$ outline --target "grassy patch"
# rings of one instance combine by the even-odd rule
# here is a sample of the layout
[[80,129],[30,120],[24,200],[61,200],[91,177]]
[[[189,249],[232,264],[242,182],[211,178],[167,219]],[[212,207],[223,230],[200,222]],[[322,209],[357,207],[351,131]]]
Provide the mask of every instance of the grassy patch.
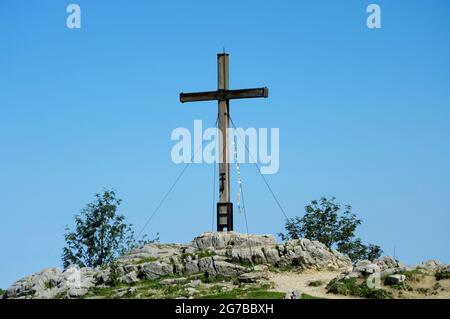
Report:
[[189,295],[186,288],[178,285],[174,285],[170,286],[166,286],[162,291],[163,298],[169,298],[184,297],[188,297]]
[[270,284],[261,284],[263,285],[249,286],[245,286],[237,287],[233,289],[225,291],[223,286],[215,285],[211,287],[208,291],[203,291],[199,298],[202,299],[281,299],[284,297],[285,293],[269,290],[272,288]]
[[450,271],[446,271],[443,270],[436,272],[435,275],[436,280],[441,280],[450,279]]
[[54,286],[50,281],[46,281],[44,284],[45,289],[50,289],[54,288]]
[[65,299],[67,296],[67,290],[63,290],[65,291],[59,292],[59,293],[55,295],[54,299]]
[[88,292],[83,298],[98,297],[98,296],[103,297],[110,299],[112,299],[116,297],[117,291],[117,287],[93,287],[95,288],[91,288]]
[[302,293],[301,299],[325,299],[323,298],[322,298],[314,296],[304,293]]
[[323,285],[324,283],[320,280],[313,280],[315,281],[310,281],[308,284],[308,286],[313,287],[318,287]]
[[443,290],[443,289],[440,283],[439,284],[438,282],[434,284],[432,288],[434,291]]
[[416,289],[417,291],[418,292],[422,294],[426,295],[431,291],[427,288],[418,288]]
[[369,288],[364,280],[360,282],[355,278],[348,278],[350,279],[333,280],[328,284],[326,288],[328,293],[338,294],[365,298],[374,299],[384,299],[391,298],[391,296],[386,290],[382,289]]
[[282,299],[286,293],[274,291],[260,290],[256,290],[254,291],[250,291],[246,294],[246,298],[251,299]]
[[279,270],[277,267],[272,264],[268,264],[270,265],[267,265],[267,268],[269,272],[278,272]]
[[390,285],[391,288],[396,289],[400,291],[411,291],[414,289],[405,282],[402,282],[394,285]]
[[405,275],[407,280],[411,282],[418,282],[427,274],[425,273],[424,273],[422,269],[418,268],[415,269],[403,272],[402,274]]
[[26,294],[27,297],[33,298],[35,297],[37,292],[33,289],[29,290]]
[[267,290],[267,287],[263,286],[264,287],[254,287],[245,289],[241,288],[236,288],[229,291],[212,293],[204,295],[199,298],[204,299],[279,299],[283,298],[285,294],[281,292]]
[[182,284],[177,284],[165,286],[161,285],[160,281],[164,279],[177,278],[179,276],[170,275],[164,276],[157,279],[149,279],[140,281],[134,285],[134,293],[123,296],[126,298],[161,298],[167,298],[188,297],[188,293],[185,286]]
[[211,251],[204,250],[197,253],[197,255],[198,259],[205,258],[205,257],[209,257],[217,255],[215,252]]
[[230,276],[218,275],[214,276],[206,274],[201,274],[203,275],[196,277],[199,279],[204,283],[212,283],[229,282],[235,284],[239,284],[239,281],[237,276]]

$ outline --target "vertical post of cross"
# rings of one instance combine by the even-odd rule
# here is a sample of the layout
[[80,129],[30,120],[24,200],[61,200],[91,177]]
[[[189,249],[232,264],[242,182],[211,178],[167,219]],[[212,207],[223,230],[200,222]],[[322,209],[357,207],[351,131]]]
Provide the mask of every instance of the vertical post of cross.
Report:
[[219,141],[219,174],[220,178],[219,191],[219,201],[217,204],[217,230],[222,232],[226,228],[227,231],[233,231],[233,206],[230,200],[230,167],[229,160],[228,131],[230,119],[229,114],[229,100],[219,98],[222,94],[227,92],[229,88],[229,54],[225,53],[220,53],[218,56],[218,127],[221,133],[221,138]]

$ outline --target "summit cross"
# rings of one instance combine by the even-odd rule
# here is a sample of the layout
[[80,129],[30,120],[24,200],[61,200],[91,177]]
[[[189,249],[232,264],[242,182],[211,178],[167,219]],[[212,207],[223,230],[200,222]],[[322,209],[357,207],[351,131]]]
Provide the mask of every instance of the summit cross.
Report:
[[235,99],[260,98],[268,98],[268,87],[233,90],[229,90],[229,54],[225,53],[221,53],[217,55],[218,61],[218,89],[215,91],[210,91],[190,93],[180,93],[180,102],[184,103],[189,102],[209,101],[218,100],[218,127],[221,133],[219,143],[219,201],[217,204],[217,231],[233,231],[233,205],[230,199],[230,170],[229,159],[228,136],[228,132],[230,121],[230,105],[229,101]]

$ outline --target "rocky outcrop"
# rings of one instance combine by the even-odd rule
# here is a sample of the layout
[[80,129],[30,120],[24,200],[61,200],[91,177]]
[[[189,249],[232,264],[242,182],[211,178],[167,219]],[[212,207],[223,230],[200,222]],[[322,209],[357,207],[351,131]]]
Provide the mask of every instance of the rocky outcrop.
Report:
[[350,271],[345,271],[337,276],[333,281],[338,281],[346,279],[357,278],[369,278],[369,276],[373,275],[381,280],[387,285],[397,285],[403,283],[407,278],[405,274],[408,271],[414,271],[418,270],[427,272],[431,274],[448,269],[450,269],[450,265],[446,266],[437,260],[431,260],[425,261],[414,267],[408,267],[401,262],[390,256],[385,256],[383,257],[372,261],[368,260],[362,260],[357,262]]
[[32,298],[47,299],[54,298],[58,295],[62,297],[77,298],[82,296],[87,293],[90,288],[94,287],[97,281],[96,276],[101,270],[87,267],[81,268],[77,266],[71,266],[63,272],[57,268],[48,268],[19,280],[9,287],[2,298]]
[[305,269],[315,269],[319,270],[324,269],[348,269],[352,267],[352,263],[350,258],[332,249],[327,248],[325,245],[317,241],[311,241],[307,239],[300,239],[289,241],[279,248],[280,254],[280,261],[275,264],[298,266]]
[[379,274],[381,278],[385,278],[391,275],[401,273],[407,270],[407,267],[402,263],[398,261],[394,258],[390,256],[385,256],[383,257],[372,261],[368,260],[361,260],[357,262],[351,270],[343,273],[340,277],[345,278],[352,278],[365,277],[374,274]]
[[274,236],[270,235],[257,235],[251,234],[247,235],[234,232],[207,232],[197,237],[189,245],[199,250],[206,250],[210,249],[215,250],[220,250],[225,249],[230,247],[239,248],[259,247],[266,246],[273,246],[277,244]]
[[435,271],[445,267],[440,261],[436,260],[428,260],[423,262],[417,266],[424,269],[425,269],[429,271]]
[[[229,264],[248,265],[269,264],[280,267],[287,266],[295,266],[307,269],[309,268],[320,269],[330,268],[337,269],[346,269],[352,265],[350,259],[336,251],[328,248],[320,242],[303,239],[294,240],[284,243],[277,243],[273,235],[247,235],[234,232],[219,233],[215,232],[207,232],[197,237],[187,245],[171,245],[151,244],[129,252],[118,260],[123,273],[137,270],[142,273],[142,266],[136,266],[131,263],[144,259],[157,259],[159,263],[166,264],[165,270],[161,271],[162,264],[151,263],[151,267],[158,268],[157,273],[152,269],[150,277],[155,277],[172,273],[176,274],[185,272],[191,274],[207,271],[214,273],[216,266],[224,270],[228,273],[230,269],[235,269],[231,272],[238,272],[242,270]],[[203,254],[213,258],[200,259]],[[173,269],[169,270],[168,265],[172,265]]]
[[296,267],[302,269],[337,269],[348,270],[352,268],[351,260],[347,257],[334,250],[328,248],[320,242],[303,239],[293,240],[283,243],[277,243],[273,235],[249,235],[232,232],[207,232],[195,238],[189,244],[148,244],[138,249],[131,250],[116,260],[113,267],[95,268],[81,268],[74,266],[62,271],[56,268],[50,268],[22,279],[13,284],[5,293],[5,298],[53,298],[57,297],[78,298],[86,294],[93,286],[107,286],[113,272],[122,283],[132,285],[142,280],[156,280],[160,278],[164,279],[166,285],[170,282],[163,277],[183,277],[201,274],[208,276],[221,276],[234,277],[245,283],[255,282],[265,277],[262,271],[256,271],[257,267],[261,269],[267,265],[280,268],[289,267]]
[[385,282],[386,284],[391,285],[397,285],[404,282],[406,280],[406,276],[401,274],[393,274],[395,275],[390,275],[386,277]]

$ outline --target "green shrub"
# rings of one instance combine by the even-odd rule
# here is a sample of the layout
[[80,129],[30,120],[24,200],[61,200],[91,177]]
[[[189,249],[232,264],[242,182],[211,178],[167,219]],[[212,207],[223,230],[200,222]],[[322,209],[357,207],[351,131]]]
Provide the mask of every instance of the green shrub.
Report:
[[107,284],[111,286],[112,287],[118,286],[120,284],[120,280],[119,279],[120,275],[118,271],[118,266],[116,262],[114,261],[113,260],[110,264],[110,271],[109,278]]
[[441,283],[435,283],[433,286],[433,290],[437,291],[438,290],[443,289],[441,285],[439,284]]
[[365,281],[359,284],[356,278],[348,278],[350,279],[332,280],[326,287],[328,293],[329,293],[366,298],[375,299],[385,299],[390,298],[389,293],[383,289],[377,289],[368,287]]
[[141,247],[146,244],[159,241],[159,233],[154,240],[147,240],[145,235],[142,239],[136,239],[131,224],[125,223],[125,216],[118,213],[121,200],[117,198],[115,192],[111,190],[104,190],[103,193],[95,194],[95,199],[84,208],[74,217],[75,221],[74,230],[67,227],[64,236],[66,245],[63,249],[62,259],[64,268],[67,268],[70,264],[75,264],[81,267],[95,267],[108,264],[126,251],[135,248]]
[[391,296],[386,290],[382,289],[367,289],[365,295],[361,296],[362,297],[368,298],[371,299],[387,299],[391,298]]
[[417,288],[417,292],[421,293],[422,294],[426,295],[431,291],[427,288]]
[[377,245],[369,244],[365,245],[360,238],[356,237],[355,233],[357,228],[362,222],[355,214],[351,212],[352,208],[350,205],[343,206],[336,202],[334,197],[330,198],[323,197],[319,200],[313,200],[309,205],[305,206],[305,213],[300,217],[289,218],[285,225],[286,233],[280,233],[279,236],[284,240],[307,238],[311,240],[317,240],[330,248],[334,248],[340,252],[349,256],[353,262],[364,259],[372,260],[380,257],[382,253],[381,248]]
[[270,291],[265,287],[253,287],[248,289],[238,288],[223,292],[212,292],[209,294],[204,295],[199,298],[203,299],[279,299],[283,298],[285,294],[281,292],[274,291]]
[[450,271],[442,270],[437,272],[436,271],[435,276],[436,280],[441,280],[450,279]]
[[421,280],[426,274],[419,268],[417,268],[415,269],[403,272],[402,274],[405,275],[407,280],[413,282],[417,282]]
[[396,289],[400,291],[411,291],[414,289],[405,282],[402,282],[394,285],[390,285],[391,288]]
[[326,287],[328,293],[338,294],[345,295],[357,295],[357,285],[356,278],[349,278],[351,279],[346,279],[338,280],[332,279]]
[[318,287],[323,285],[323,282],[320,280],[316,280],[314,281],[310,281],[308,284],[308,286],[314,287]]
[[44,284],[45,289],[50,289],[54,288],[54,284],[53,286],[52,282],[48,281],[47,280]]
[[204,273],[197,279],[199,279],[204,283],[210,283],[227,282],[231,282],[234,284],[238,285],[239,283],[238,277],[236,276],[212,275],[207,274],[209,273]]
[[55,295],[54,299],[65,299],[67,296],[67,290],[63,290],[65,291],[60,292]]

